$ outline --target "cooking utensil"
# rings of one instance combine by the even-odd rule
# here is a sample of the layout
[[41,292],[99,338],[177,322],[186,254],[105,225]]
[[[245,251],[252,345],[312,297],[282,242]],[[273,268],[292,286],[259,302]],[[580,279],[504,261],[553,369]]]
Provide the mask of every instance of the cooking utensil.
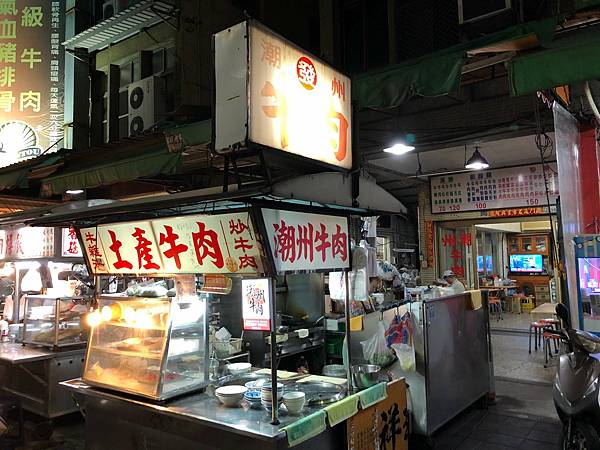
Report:
[[306,382],[304,383],[297,383],[292,388],[291,386],[290,391],[297,391],[305,393],[306,403],[308,405],[322,405],[332,403],[340,400],[345,397],[346,393],[345,387],[331,383],[325,382]]
[[359,389],[365,389],[375,385],[379,382],[379,374],[381,367],[377,365],[365,364],[355,365],[351,367],[351,370],[354,383]]

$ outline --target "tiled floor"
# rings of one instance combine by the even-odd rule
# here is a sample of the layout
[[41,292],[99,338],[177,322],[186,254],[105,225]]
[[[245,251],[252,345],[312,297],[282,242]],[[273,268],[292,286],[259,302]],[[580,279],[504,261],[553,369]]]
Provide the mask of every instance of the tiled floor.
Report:
[[492,349],[494,361],[494,366],[495,376],[504,379],[514,379],[531,382],[544,383],[548,384],[553,382],[556,371],[556,359],[551,360],[548,368],[544,368],[544,355],[542,350],[535,351],[532,341],[532,354],[528,353],[528,336],[522,333],[492,332]]
[[[511,449],[534,450],[552,450],[560,448],[558,442],[561,427],[552,404],[550,386],[537,386],[534,390],[530,384],[497,381],[498,402],[486,410],[473,407],[460,415],[440,430],[431,438],[427,440],[416,436],[411,439],[408,447],[412,450],[438,449],[449,450],[468,450],[481,449],[494,450]],[[544,412],[544,417],[534,415],[530,412]],[[519,409],[515,411],[515,405],[520,405]]]
[[496,315],[490,315],[490,326],[492,331],[497,330],[519,330],[524,332],[528,332],[530,322],[535,320],[536,317],[531,315],[527,313],[510,313],[504,312],[501,320],[497,320]]

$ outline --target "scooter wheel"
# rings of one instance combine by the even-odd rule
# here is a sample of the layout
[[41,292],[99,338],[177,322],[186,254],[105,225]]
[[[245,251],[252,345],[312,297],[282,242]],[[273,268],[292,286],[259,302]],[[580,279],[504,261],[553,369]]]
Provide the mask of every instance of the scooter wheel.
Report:
[[591,425],[581,421],[574,421],[572,424],[572,439],[570,440],[567,434],[567,426],[562,427],[559,441],[562,450],[577,450],[584,448],[587,450],[600,450],[600,438],[598,434]]

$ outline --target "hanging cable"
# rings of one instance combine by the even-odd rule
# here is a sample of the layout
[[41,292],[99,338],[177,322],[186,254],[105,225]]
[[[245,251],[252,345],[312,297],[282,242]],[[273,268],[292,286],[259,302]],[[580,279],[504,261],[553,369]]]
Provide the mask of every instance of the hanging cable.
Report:
[[552,155],[554,144],[551,138],[545,131],[541,120],[541,116],[536,94],[533,96],[534,106],[534,113],[536,125],[536,130],[535,143],[539,151],[540,157],[540,161],[542,165],[542,171],[548,211],[548,216],[551,227],[551,241],[553,252],[552,252],[555,263],[559,261],[559,258],[555,228],[553,224],[553,218],[551,213],[550,198],[546,168],[549,157]]

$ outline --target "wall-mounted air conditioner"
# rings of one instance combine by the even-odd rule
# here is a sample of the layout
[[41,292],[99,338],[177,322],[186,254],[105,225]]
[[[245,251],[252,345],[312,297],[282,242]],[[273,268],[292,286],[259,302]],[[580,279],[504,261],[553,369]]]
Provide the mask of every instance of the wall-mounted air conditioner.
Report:
[[129,129],[129,136],[139,135],[150,128],[159,120],[160,112],[160,108],[162,104],[161,99],[164,90],[160,89],[162,78],[152,76],[130,84],[128,87],[128,111],[129,117],[128,121]]
[[512,0],[457,0],[458,4],[459,24],[473,22],[491,17],[495,15],[499,14],[512,8]]

